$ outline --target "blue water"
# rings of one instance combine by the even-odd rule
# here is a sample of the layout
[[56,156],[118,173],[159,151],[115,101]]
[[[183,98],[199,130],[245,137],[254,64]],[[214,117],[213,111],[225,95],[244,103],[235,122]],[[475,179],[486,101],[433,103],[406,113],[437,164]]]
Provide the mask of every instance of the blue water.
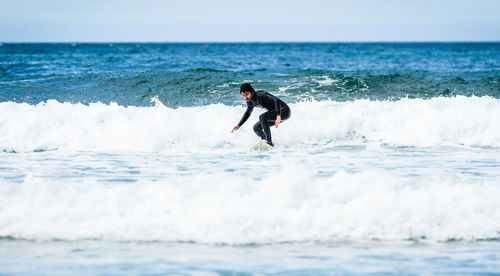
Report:
[[[169,107],[188,106],[222,103],[231,105],[240,104],[238,89],[243,80],[254,83],[261,89],[272,91],[280,87],[289,87],[283,96],[289,103],[309,99],[321,100],[328,99],[343,101],[358,99],[391,100],[403,98],[428,98],[440,96],[470,95],[500,97],[499,70],[500,43],[264,43],[226,43],[204,44],[167,43],[163,44],[4,44],[0,49],[0,74],[1,88],[0,101],[26,102],[32,104],[52,99],[64,102],[81,103],[99,102],[139,106],[150,105],[150,98],[157,95],[162,103]],[[323,86],[318,82],[327,78],[335,82],[333,86]]]
[[[0,43],[0,275],[60,275],[184,274],[235,275],[427,274],[494,274],[500,272],[500,76],[500,43],[117,43],[95,44],[90,43],[18,44]],[[293,116],[272,132],[275,149],[269,153],[248,150],[258,140],[251,127],[263,111],[256,108],[247,123],[234,133],[230,132],[245,110],[244,100],[239,93],[239,85],[248,81],[257,89],[264,89],[288,102]]]

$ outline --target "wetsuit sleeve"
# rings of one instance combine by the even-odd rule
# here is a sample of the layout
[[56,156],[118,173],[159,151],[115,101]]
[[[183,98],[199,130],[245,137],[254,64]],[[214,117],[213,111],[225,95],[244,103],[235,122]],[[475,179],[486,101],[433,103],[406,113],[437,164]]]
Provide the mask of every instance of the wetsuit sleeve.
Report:
[[248,105],[246,110],[239,123],[238,122],[238,126],[240,126],[241,127],[247,120],[251,114],[253,110],[254,106],[252,105]]

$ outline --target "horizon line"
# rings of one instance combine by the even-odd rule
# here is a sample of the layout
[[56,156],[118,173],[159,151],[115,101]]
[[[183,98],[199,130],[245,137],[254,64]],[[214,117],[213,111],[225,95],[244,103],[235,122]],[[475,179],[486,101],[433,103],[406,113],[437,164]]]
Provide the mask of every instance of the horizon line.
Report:
[[221,44],[228,43],[226,44],[237,43],[253,43],[257,44],[278,43],[500,43],[500,40],[413,40],[396,40],[392,41],[388,40],[376,40],[370,41],[355,40],[351,41],[0,41],[0,44],[14,44],[31,43],[35,44],[52,43],[63,43],[70,44],[74,43],[87,44],[109,44],[118,43],[128,44],[141,43],[156,44],[169,43],[173,44],[178,43],[180,44],[185,43],[200,44],[209,43],[215,44],[219,43]]

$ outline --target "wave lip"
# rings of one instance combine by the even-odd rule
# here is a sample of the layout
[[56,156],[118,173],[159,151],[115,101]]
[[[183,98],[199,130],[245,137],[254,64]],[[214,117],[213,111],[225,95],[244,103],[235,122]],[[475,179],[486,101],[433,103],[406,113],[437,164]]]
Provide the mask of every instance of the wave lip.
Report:
[[[252,129],[252,124],[258,121],[257,116],[264,111],[256,109],[247,123],[233,135],[230,131],[244,113],[244,107],[215,104],[205,106],[169,108],[157,101],[154,107],[121,106],[115,103],[108,104],[94,103],[87,105],[49,101],[34,105],[5,102],[0,104],[0,148],[7,152],[25,152],[46,150],[152,152],[174,153],[227,151],[231,152],[245,150],[252,141],[257,139]],[[273,129],[273,138],[285,148],[308,147],[319,144],[352,141],[400,146],[463,146],[500,147],[500,112],[500,100],[489,97],[470,97],[458,96],[453,98],[405,99],[394,101],[381,101],[359,100],[348,102],[314,101],[291,104],[292,117],[278,129]]]

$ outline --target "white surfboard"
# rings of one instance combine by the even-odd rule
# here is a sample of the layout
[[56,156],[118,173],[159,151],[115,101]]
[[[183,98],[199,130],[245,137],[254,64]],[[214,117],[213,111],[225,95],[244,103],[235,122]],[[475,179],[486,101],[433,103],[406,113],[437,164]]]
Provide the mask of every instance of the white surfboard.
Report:
[[258,142],[249,149],[253,151],[258,151],[260,152],[265,151],[269,151],[273,149],[273,147],[268,144],[267,144],[265,140],[261,140]]

